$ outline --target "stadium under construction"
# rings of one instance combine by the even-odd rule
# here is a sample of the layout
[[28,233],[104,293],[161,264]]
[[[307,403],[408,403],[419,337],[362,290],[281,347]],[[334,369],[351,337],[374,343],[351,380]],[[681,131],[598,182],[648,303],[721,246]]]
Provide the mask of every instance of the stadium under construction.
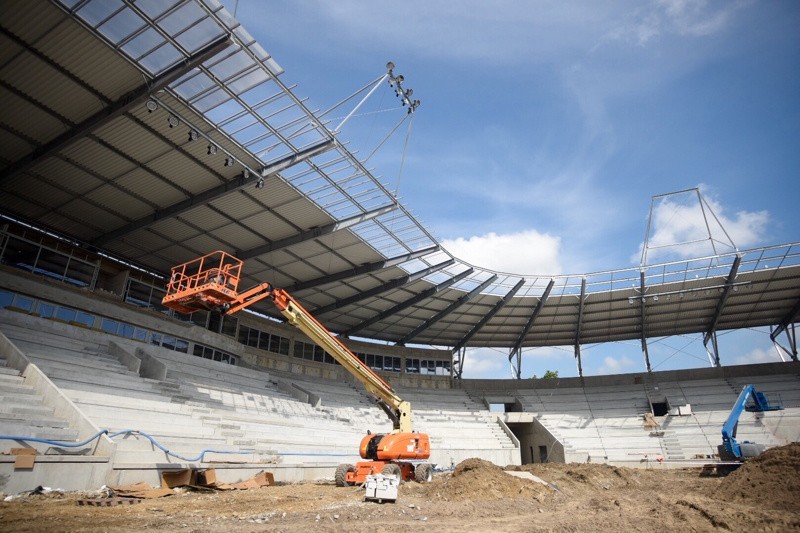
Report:
[[[430,437],[430,464],[443,468],[475,456],[501,465],[540,462],[593,462],[666,467],[719,461],[720,431],[744,386],[753,385],[784,409],[741,414],[737,437],[770,447],[800,440],[800,379],[795,326],[800,317],[800,242],[743,250],[732,247],[690,260],[648,264],[645,250],[641,266],[580,275],[526,276],[491,271],[452,256],[352,151],[333,126],[281,80],[282,66],[216,1],[123,2],[56,0],[40,3],[6,2],[1,25],[0,218],[0,452],[0,490],[11,493],[49,484],[76,490],[144,481],[157,486],[164,470],[215,466],[220,481],[240,481],[266,468],[280,481],[332,478],[337,465],[357,463],[365,428],[382,435],[404,426],[399,398],[414,406],[414,429]],[[234,277],[241,290],[266,283],[291,295],[321,327],[320,338],[267,298],[247,302],[249,312],[229,313],[227,305],[167,306],[176,281],[174,268],[217,251],[241,261]],[[717,343],[717,332],[767,327],[782,362],[727,366]],[[699,333],[709,357],[707,367],[656,372],[649,357],[649,339]],[[584,377],[581,346],[630,340],[641,344],[641,372]],[[576,378],[522,379],[523,349],[566,346],[575,356]],[[462,373],[471,348],[501,348],[507,355],[511,379],[466,379]],[[380,87],[395,92],[407,116],[420,111],[395,66],[390,64],[355,100]],[[678,193],[693,197],[712,223],[715,217],[697,189]],[[31,449],[33,464],[19,461]]]

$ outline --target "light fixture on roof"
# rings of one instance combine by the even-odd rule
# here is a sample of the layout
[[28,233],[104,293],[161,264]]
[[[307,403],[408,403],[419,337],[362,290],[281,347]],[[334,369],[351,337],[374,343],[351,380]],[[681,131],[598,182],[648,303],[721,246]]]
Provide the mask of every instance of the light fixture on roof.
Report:
[[217,152],[217,147],[215,144],[211,143],[208,146],[207,155],[215,155]]
[[188,139],[190,142],[198,139],[198,133],[197,131],[192,129],[193,130],[189,130],[188,135]]
[[146,103],[146,108],[150,114],[151,113],[158,109],[158,105],[156,101],[152,99],[148,99]]
[[244,180],[245,180],[249,179],[250,175],[250,174],[249,170],[245,168],[242,173],[242,176]]
[[179,120],[176,116],[172,115],[171,114],[168,118],[168,123],[170,128],[173,128],[179,125]]
[[234,166],[235,162],[236,162],[234,158],[232,157],[228,157],[225,159],[224,166],[226,167],[230,167]]
[[256,186],[257,189],[260,189],[264,188],[264,179],[265,178],[261,177],[257,180],[255,187]]
[[658,295],[654,295],[653,297],[653,301],[656,302],[660,299],[659,298]]
[[629,304],[632,305],[634,304],[634,299],[633,297],[629,297],[628,300]]

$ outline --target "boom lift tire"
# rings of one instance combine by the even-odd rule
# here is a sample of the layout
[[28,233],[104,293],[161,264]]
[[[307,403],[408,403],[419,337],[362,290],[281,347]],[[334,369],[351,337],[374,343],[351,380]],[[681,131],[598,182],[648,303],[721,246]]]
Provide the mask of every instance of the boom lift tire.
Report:
[[415,481],[418,483],[426,483],[431,481],[433,476],[432,466],[428,463],[420,463],[415,468]]
[[340,487],[351,486],[355,484],[346,481],[348,471],[349,472],[355,472],[355,466],[348,464],[341,464],[337,466],[335,473],[335,480],[336,486]]
[[402,474],[400,466],[396,464],[391,463],[385,465],[382,470],[382,475],[387,476],[394,477],[398,480],[398,484],[402,482]]

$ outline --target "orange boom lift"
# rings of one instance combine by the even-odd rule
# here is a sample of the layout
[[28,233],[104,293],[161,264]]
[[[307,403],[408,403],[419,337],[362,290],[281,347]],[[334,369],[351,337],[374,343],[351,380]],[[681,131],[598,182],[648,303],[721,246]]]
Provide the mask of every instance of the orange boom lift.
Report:
[[368,434],[362,438],[359,450],[362,460],[355,465],[343,464],[337,467],[335,477],[337,485],[342,486],[364,483],[369,474],[381,474],[395,476],[399,480],[425,482],[432,478],[432,469],[430,463],[418,462],[430,458],[429,435],[413,431],[410,403],[398,397],[390,385],[357,358],[344,344],[321,324],[284,290],[274,288],[266,281],[239,294],[238,289],[243,265],[242,261],[222,251],[216,251],[173,268],[166,295],[161,303],[186,315],[199,310],[212,310],[227,314],[234,313],[268,297],[290,323],[298,328],[334,358],[364,385],[393,423],[393,430],[387,434]]

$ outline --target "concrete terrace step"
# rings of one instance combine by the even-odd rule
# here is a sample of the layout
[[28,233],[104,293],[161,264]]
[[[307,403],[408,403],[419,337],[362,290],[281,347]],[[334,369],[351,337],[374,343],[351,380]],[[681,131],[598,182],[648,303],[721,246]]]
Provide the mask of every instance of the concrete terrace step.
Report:
[[0,407],[0,427],[5,423],[26,423],[31,426],[40,427],[63,428],[68,428],[69,424],[66,420],[59,418],[40,414],[38,415],[33,415],[29,413],[20,413],[5,411],[6,407]]
[[83,367],[108,369],[118,371],[127,371],[127,367],[123,365],[115,358],[83,354],[76,356],[66,353],[44,353],[32,351],[27,351],[25,355],[39,366],[47,364],[52,364],[69,365],[75,367]]
[[3,361],[3,366],[0,366],[0,376],[18,376],[20,375],[20,371],[14,368],[9,368],[5,366],[6,361],[4,359]]
[[76,442],[78,435],[77,430],[66,428],[36,427],[23,422],[11,421],[2,421],[0,424],[0,434],[8,436],[17,436],[66,442]]
[[6,374],[0,373],[0,388],[2,388],[4,384],[19,384],[24,383],[24,378],[18,372],[15,374]]
[[24,345],[24,347],[45,352],[54,351],[67,351],[77,353],[87,353],[94,354],[107,352],[107,342],[100,343],[76,339],[68,335],[64,335],[49,333],[45,331],[30,331],[25,329],[17,328],[8,332],[4,325],[3,333],[22,350]]
[[64,389],[65,394],[75,403],[81,405],[104,407],[112,412],[116,409],[131,409],[144,412],[149,412],[154,416],[168,416],[172,414],[191,414],[191,409],[181,404],[170,402],[168,398],[154,394],[140,393],[134,393],[123,396],[106,393],[94,390],[84,390]]
[[82,371],[81,369],[67,368],[60,366],[47,365],[39,368],[52,380],[59,383],[79,383],[88,384],[99,389],[119,389],[118,394],[122,393],[127,389],[150,391],[162,394],[150,384],[143,383],[137,375],[133,374],[123,374],[99,369]]
[[0,402],[3,402],[2,412],[10,414],[17,414],[25,416],[46,416],[51,415],[55,410],[51,407],[40,405],[31,405],[27,403],[14,404],[6,401],[0,396]]
[[31,386],[27,385],[23,382],[9,382],[0,384],[0,395],[6,396],[25,397],[36,396],[36,392]]

